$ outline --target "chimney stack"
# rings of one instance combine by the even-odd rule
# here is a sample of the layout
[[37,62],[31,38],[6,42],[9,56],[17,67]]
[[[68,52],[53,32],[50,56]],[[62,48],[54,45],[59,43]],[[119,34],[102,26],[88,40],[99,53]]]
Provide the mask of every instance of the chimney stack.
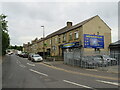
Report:
[[30,42],[28,42],[28,45],[30,45]]
[[72,26],[72,22],[67,22],[67,27],[71,27]]

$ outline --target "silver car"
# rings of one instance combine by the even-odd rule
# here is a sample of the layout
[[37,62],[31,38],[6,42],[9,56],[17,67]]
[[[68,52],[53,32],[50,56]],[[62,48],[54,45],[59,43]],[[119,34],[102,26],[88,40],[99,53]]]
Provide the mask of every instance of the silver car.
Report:
[[99,57],[108,63],[108,65],[116,65],[117,64],[117,60],[114,58],[109,57],[111,56],[105,55],[97,55],[97,57]]
[[28,56],[28,60],[31,60],[32,56],[33,54],[34,56],[34,53],[30,53]]
[[38,54],[33,54],[31,58],[31,61],[35,61],[35,62],[39,61],[43,61],[43,58]]

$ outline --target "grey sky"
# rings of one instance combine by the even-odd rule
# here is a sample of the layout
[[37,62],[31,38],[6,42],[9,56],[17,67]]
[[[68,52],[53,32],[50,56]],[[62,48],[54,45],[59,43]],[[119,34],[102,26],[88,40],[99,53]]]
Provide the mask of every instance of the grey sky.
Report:
[[3,13],[8,16],[7,19],[8,20],[9,32],[11,40],[11,44],[14,45],[21,45],[36,38],[37,36],[38,38],[42,37],[42,30],[41,26],[44,25],[45,27],[45,35],[47,35],[65,26],[67,21],[72,21],[73,23],[73,25],[78,23],[93,16],[98,15],[103,19],[112,30],[112,42],[114,42],[118,40],[118,3],[116,2],[15,2],[5,2],[1,4],[2,6],[2,12],[0,13]]

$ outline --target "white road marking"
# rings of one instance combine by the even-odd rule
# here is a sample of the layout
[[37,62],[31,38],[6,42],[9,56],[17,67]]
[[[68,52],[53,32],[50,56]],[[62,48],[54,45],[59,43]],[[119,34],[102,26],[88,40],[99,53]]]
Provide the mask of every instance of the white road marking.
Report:
[[28,69],[31,71],[41,75],[47,76],[49,75],[36,71],[32,69]]
[[91,87],[83,85],[73,82],[65,80],[62,81],[75,85],[86,88],[94,89]]
[[93,69],[87,69],[85,70],[93,71],[97,71],[99,70]]
[[35,66],[35,64],[34,64],[26,63],[31,66]]
[[19,64],[21,64],[21,62],[19,60],[15,61]]
[[27,66],[25,66],[21,64],[21,65],[18,66],[25,68]]
[[18,64],[17,60],[16,63]]
[[109,84],[120,86],[120,84],[119,83],[106,81],[100,80],[96,80],[96,81],[104,83]]

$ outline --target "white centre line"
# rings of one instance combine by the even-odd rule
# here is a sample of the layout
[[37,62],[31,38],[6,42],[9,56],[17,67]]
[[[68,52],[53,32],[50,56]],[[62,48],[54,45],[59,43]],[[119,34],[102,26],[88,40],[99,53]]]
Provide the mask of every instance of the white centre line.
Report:
[[15,62],[18,64],[19,64],[17,61]]
[[73,82],[67,80],[63,80],[64,82],[75,85],[86,88],[94,89],[93,88],[85,85],[83,85]]
[[21,65],[18,66],[25,68],[27,66],[25,66],[21,64]]
[[100,80],[96,80],[96,81],[104,83],[109,84],[120,86],[120,84],[119,83],[106,81]]
[[18,60],[17,59],[16,63],[20,64],[22,63]]
[[41,75],[47,76],[49,75],[36,71],[32,69],[28,69],[31,71]]
[[34,64],[26,63],[31,66],[35,66],[35,64]]

